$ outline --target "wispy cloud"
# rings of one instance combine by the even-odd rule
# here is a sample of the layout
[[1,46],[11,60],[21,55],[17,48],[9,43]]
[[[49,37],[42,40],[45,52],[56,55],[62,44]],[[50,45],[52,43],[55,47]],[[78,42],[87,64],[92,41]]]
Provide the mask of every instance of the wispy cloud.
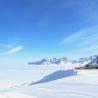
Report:
[[60,44],[70,44],[78,40],[82,35],[82,33],[78,32],[79,33],[75,33],[69,36],[60,42]]
[[75,50],[80,51],[80,50],[83,51],[93,51],[98,49],[98,25],[91,27],[80,30],[79,31],[74,33],[71,35],[67,37],[59,43],[62,45],[66,45],[65,46],[69,47],[69,46]]
[[24,48],[22,46],[18,46],[13,48],[12,48],[6,52],[4,53],[8,54],[12,54],[20,51]]
[[97,51],[98,49],[98,45],[90,45],[92,46],[82,48],[77,50],[81,52],[85,52],[92,51],[90,52],[94,51]]
[[0,53],[0,55],[4,55],[16,53],[22,50],[23,48],[23,46],[15,46],[17,47],[10,48],[6,51]]

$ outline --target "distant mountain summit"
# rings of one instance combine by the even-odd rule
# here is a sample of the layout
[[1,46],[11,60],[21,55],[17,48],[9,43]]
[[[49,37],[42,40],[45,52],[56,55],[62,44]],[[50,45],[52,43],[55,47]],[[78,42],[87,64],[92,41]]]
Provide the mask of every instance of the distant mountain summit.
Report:
[[39,61],[31,62],[27,63],[29,64],[40,65],[46,65],[55,64],[59,64],[68,62],[68,59],[65,57],[61,57],[63,58],[44,58]]
[[57,64],[55,65],[64,64],[77,65],[81,66],[82,64],[83,66],[89,63],[95,59],[97,56],[98,58],[98,55],[93,55],[93,56],[81,58],[77,60],[70,60],[66,57],[54,58],[44,58],[38,61],[30,62],[27,64],[36,65],[46,65]]

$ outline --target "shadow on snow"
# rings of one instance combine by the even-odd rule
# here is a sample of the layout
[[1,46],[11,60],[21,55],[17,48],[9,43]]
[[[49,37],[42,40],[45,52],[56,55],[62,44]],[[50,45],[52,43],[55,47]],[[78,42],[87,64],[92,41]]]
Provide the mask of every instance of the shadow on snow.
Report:
[[67,77],[72,76],[77,74],[77,72],[76,72],[72,69],[68,70],[62,70],[56,71],[42,78],[42,79],[32,83],[29,85],[33,85],[37,84],[50,82],[55,80]]

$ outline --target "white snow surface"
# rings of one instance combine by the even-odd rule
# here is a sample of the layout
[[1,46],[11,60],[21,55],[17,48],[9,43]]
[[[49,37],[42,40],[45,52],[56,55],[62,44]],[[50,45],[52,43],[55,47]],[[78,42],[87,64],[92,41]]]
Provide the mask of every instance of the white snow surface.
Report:
[[[69,69],[61,66],[56,66],[50,65],[48,66],[33,66],[27,69],[22,70],[17,69],[5,70],[0,71],[0,98],[47,98],[45,97],[50,98],[98,98],[98,78],[98,70],[77,70],[77,74],[74,74],[74,70],[70,66]],[[30,85],[31,84],[33,85]]]
[[15,93],[0,93],[0,98],[38,98],[36,97],[35,97],[23,94]]

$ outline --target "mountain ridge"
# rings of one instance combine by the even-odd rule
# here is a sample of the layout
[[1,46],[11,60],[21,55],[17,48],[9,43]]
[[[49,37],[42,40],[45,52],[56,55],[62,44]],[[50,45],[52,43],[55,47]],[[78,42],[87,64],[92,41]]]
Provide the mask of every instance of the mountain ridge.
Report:
[[66,57],[52,58],[44,58],[38,61],[28,62],[29,65],[47,65],[54,64],[58,65],[63,64],[69,64],[67,63],[72,64],[84,65],[90,62],[95,58],[98,56],[98,55],[92,55],[94,56],[84,57],[77,60],[70,60]]

